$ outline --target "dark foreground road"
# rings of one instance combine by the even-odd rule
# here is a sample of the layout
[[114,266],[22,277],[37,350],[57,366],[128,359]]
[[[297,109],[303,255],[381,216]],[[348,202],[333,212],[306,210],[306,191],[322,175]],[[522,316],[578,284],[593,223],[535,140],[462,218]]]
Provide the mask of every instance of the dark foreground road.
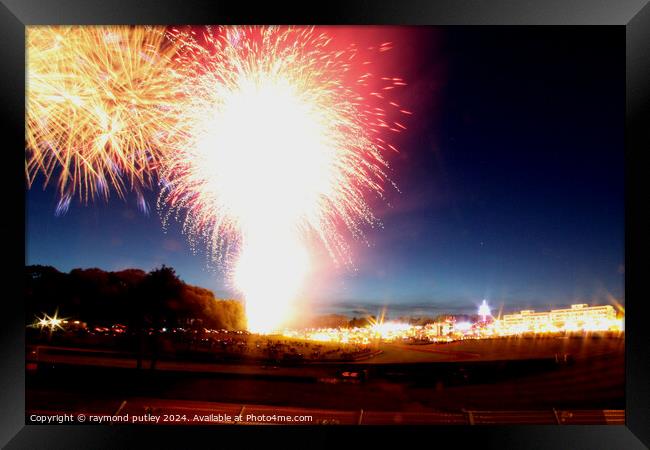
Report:
[[[130,424],[161,425],[380,425],[485,425],[496,424],[613,425],[625,425],[625,415],[623,410],[546,410],[484,411],[466,410],[459,412],[440,411],[416,412],[375,411],[362,410],[348,411],[265,405],[254,405],[140,398],[121,401],[114,411],[108,403],[90,408],[66,411],[71,417],[71,423],[115,425]],[[26,418],[28,423],[42,423],[55,412],[50,409],[28,411]]]
[[[26,404],[28,412],[48,412],[93,413],[111,415],[117,412],[133,414],[147,411],[174,414],[176,410],[206,412],[227,408],[233,418],[242,407],[245,411],[268,410],[278,414],[319,416],[318,422],[379,424],[392,423],[619,423],[623,420],[624,396],[624,352],[620,342],[535,343],[542,349],[547,347],[554,351],[530,353],[530,347],[520,343],[507,344],[521,347],[520,357],[503,360],[502,347],[483,349],[479,343],[451,349],[455,355],[469,354],[467,359],[435,362],[314,365],[288,367],[212,365],[171,362],[154,370],[138,370],[115,362],[115,358],[94,354],[84,361],[84,355],[55,356],[40,362],[36,371],[28,371]],[[369,375],[365,381],[346,381],[341,375],[343,371],[364,371]],[[568,363],[554,359],[557,345],[573,349]],[[468,357],[480,351],[493,357]],[[427,347],[421,347],[414,358],[421,358]]]

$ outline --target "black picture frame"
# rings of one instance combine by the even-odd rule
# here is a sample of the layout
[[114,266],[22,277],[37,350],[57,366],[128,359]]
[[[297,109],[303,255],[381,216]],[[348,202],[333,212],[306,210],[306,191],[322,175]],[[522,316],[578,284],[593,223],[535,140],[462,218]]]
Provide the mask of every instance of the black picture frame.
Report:
[[[199,440],[217,445],[230,438],[246,449],[253,439],[262,442],[308,442],[329,446],[341,446],[341,432],[346,433],[344,444],[353,436],[363,442],[374,440],[390,445],[413,445],[416,441],[436,443],[442,440],[503,448],[547,448],[632,449],[650,446],[650,368],[647,344],[650,340],[644,321],[647,312],[640,285],[643,274],[640,239],[650,228],[642,218],[647,202],[647,177],[640,162],[650,145],[650,9],[647,0],[548,0],[540,3],[511,0],[450,0],[438,1],[414,0],[386,1],[341,0],[308,6],[309,2],[260,2],[259,6],[246,2],[195,0],[175,1],[171,0],[0,0],[0,22],[2,123],[6,125],[2,145],[6,159],[2,181],[7,205],[1,225],[5,242],[3,259],[11,263],[3,284],[14,288],[4,293],[1,362],[3,369],[0,385],[0,443],[7,448],[135,448],[137,440],[150,447],[162,448],[189,447]],[[579,426],[407,427],[305,427],[301,428],[195,427],[170,428],[164,427],[25,425],[25,339],[21,281],[25,258],[24,158],[19,149],[24,143],[24,108],[25,26],[48,24],[219,24],[379,24],[402,25],[604,25],[626,28],[626,54],[626,241],[625,272],[626,308],[626,426]]]

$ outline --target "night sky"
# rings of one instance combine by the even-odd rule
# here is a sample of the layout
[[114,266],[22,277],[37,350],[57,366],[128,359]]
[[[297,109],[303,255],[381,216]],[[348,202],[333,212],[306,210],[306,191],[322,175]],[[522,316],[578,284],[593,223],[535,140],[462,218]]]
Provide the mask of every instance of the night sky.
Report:
[[[473,311],[484,297],[497,310],[509,311],[529,307],[541,309],[582,301],[592,303],[624,302],[624,142],[625,72],[624,31],[610,27],[452,27],[400,29],[394,46],[404,61],[399,71],[409,84],[399,99],[414,112],[405,131],[395,139],[401,153],[387,156],[399,191],[387,191],[388,204],[373,201],[384,228],[367,231],[370,248],[359,242],[353,245],[356,271],[332,268],[327,262],[308,280],[303,297],[320,311],[374,312],[384,304],[391,315]],[[49,188],[43,192],[41,179],[27,193],[26,263],[47,264],[64,271],[79,267],[97,267],[108,270],[136,267],[149,270],[162,264],[173,266],[184,281],[212,289],[217,296],[236,297],[223,283],[223,274],[206,269],[206,255],[192,253],[177,225],[164,232],[155,205],[155,192],[146,193],[151,209],[147,216],[138,209],[134,198],[99,201],[86,206],[74,201],[66,215],[56,216],[56,190]]]

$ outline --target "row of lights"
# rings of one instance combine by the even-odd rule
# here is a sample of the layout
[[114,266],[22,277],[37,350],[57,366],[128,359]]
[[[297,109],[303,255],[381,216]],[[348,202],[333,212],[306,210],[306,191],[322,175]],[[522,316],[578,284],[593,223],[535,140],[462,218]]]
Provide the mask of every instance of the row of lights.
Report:
[[[623,331],[623,323],[622,319],[602,319],[588,318],[580,324],[571,320],[560,326],[550,324],[516,325],[508,324],[503,320],[487,320],[492,317],[491,309],[484,299],[477,311],[482,321],[475,323],[449,320],[437,325],[418,326],[400,322],[384,321],[383,316],[378,320],[371,321],[369,325],[364,327],[344,328],[314,328],[299,330],[284,330],[281,334],[286,337],[325,342],[333,342],[347,344],[368,344],[382,340],[386,341],[412,339],[427,340],[432,342],[449,341],[455,338],[472,337],[492,337],[509,336],[527,333],[554,333],[584,331]],[[30,326],[43,330],[47,330],[51,333],[59,329],[64,329],[64,325],[69,324],[67,319],[59,317],[58,310],[51,316],[44,314]],[[74,321],[75,325],[79,325],[80,321]]]

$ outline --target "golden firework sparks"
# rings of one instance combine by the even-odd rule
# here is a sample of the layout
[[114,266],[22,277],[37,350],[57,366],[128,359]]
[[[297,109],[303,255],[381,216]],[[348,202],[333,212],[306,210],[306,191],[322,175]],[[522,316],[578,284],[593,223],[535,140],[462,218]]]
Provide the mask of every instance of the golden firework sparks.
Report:
[[99,194],[106,198],[112,188],[121,197],[129,187],[137,191],[151,183],[161,156],[160,151],[175,134],[174,106],[178,95],[175,73],[170,70],[169,63],[175,52],[174,45],[167,40],[164,27],[125,26],[38,26],[27,28],[26,107],[26,175],[30,186],[39,173],[43,175],[45,185],[55,178],[60,197],[60,208],[65,210],[75,193],[85,202]]

